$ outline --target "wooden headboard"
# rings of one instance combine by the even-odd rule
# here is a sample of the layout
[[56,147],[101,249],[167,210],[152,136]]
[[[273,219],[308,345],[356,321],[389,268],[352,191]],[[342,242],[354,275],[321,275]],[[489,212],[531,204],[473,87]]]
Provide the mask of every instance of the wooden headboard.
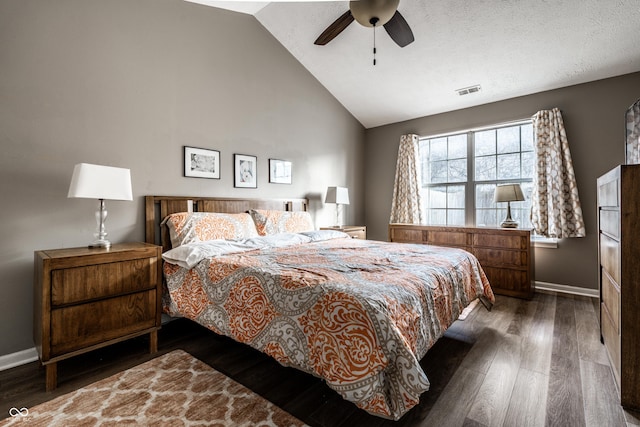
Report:
[[251,199],[229,198],[201,197],[173,196],[145,196],[145,242],[162,246],[164,252],[172,248],[166,227],[161,227],[161,222],[167,215],[180,212],[208,212],[231,213],[242,213],[252,209],[261,209],[295,211],[308,211],[308,199]]

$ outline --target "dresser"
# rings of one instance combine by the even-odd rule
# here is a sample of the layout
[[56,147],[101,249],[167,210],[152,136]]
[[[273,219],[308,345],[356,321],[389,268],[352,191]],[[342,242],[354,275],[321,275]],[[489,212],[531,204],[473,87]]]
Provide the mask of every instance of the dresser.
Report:
[[46,391],[55,389],[57,385],[57,362],[79,354],[134,337],[146,334],[150,334],[150,352],[157,352],[157,332],[161,324],[161,298],[162,294],[161,247],[145,243],[113,244],[110,249],[85,247],[36,251],[34,255],[34,339],[40,360],[46,368]]
[[534,273],[534,254],[531,243],[531,231],[524,229],[483,228],[467,227],[430,226],[403,224],[389,224],[389,241],[394,242],[428,244],[460,248],[466,250],[476,256],[488,278],[494,293],[523,298],[532,298],[535,290]]
[[640,165],[620,165],[597,179],[599,264],[601,338],[607,351],[619,391],[622,405],[627,408],[640,410]]
[[366,226],[342,225],[344,226],[322,227],[321,226],[321,230],[336,230],[341,231],[349,235],[353,238],[360,239],[366,239]]

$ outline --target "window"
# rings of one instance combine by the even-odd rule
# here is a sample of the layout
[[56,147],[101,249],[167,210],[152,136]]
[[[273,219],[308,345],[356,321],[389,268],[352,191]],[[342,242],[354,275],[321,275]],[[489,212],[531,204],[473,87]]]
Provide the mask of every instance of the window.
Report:
[[529,215],[534,167],[533,127],[531,120],[438,136],[421,138],[420,142],[422,182],[427,224],[434,225],[496,227],[506,218],[507,205],[503,203],[496,204],[493,200],[496,184],[520,183],[526,200],[522,202],[512,202],[511,209],[513,219],[517,221],[521,227],[531,227]]

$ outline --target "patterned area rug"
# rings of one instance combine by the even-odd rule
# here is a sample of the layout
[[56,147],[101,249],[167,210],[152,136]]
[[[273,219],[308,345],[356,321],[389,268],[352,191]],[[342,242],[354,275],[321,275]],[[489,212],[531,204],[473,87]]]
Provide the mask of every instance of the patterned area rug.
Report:
[[302,422],[256,394],[183,351],[176,350],[98,382],[29,409],[27,416],[16,416],[4,420],[0,425],[61,426],[202,426],[305,426]]

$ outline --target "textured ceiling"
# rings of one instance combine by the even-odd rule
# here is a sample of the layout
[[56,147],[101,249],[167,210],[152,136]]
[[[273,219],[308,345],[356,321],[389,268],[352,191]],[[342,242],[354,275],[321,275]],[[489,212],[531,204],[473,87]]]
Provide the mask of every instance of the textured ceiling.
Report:
[[[399,10],[414,31],[415,42],[404,48],[396,46],[383,29],[376,30],[377,65],[372,65],[373,30],[354,23],[325,47],[312,44],[323,30],[348,9],[348,2],[310,2],[270,3],[197,0],[198,2],[251,14],[317,78],[364,126],[368,128],[619,75],[640,70],[640,0],[634,0],[418,0],[400,0]],[[481,86],[481,92],[459,96],[454,90],[477,84]]]

